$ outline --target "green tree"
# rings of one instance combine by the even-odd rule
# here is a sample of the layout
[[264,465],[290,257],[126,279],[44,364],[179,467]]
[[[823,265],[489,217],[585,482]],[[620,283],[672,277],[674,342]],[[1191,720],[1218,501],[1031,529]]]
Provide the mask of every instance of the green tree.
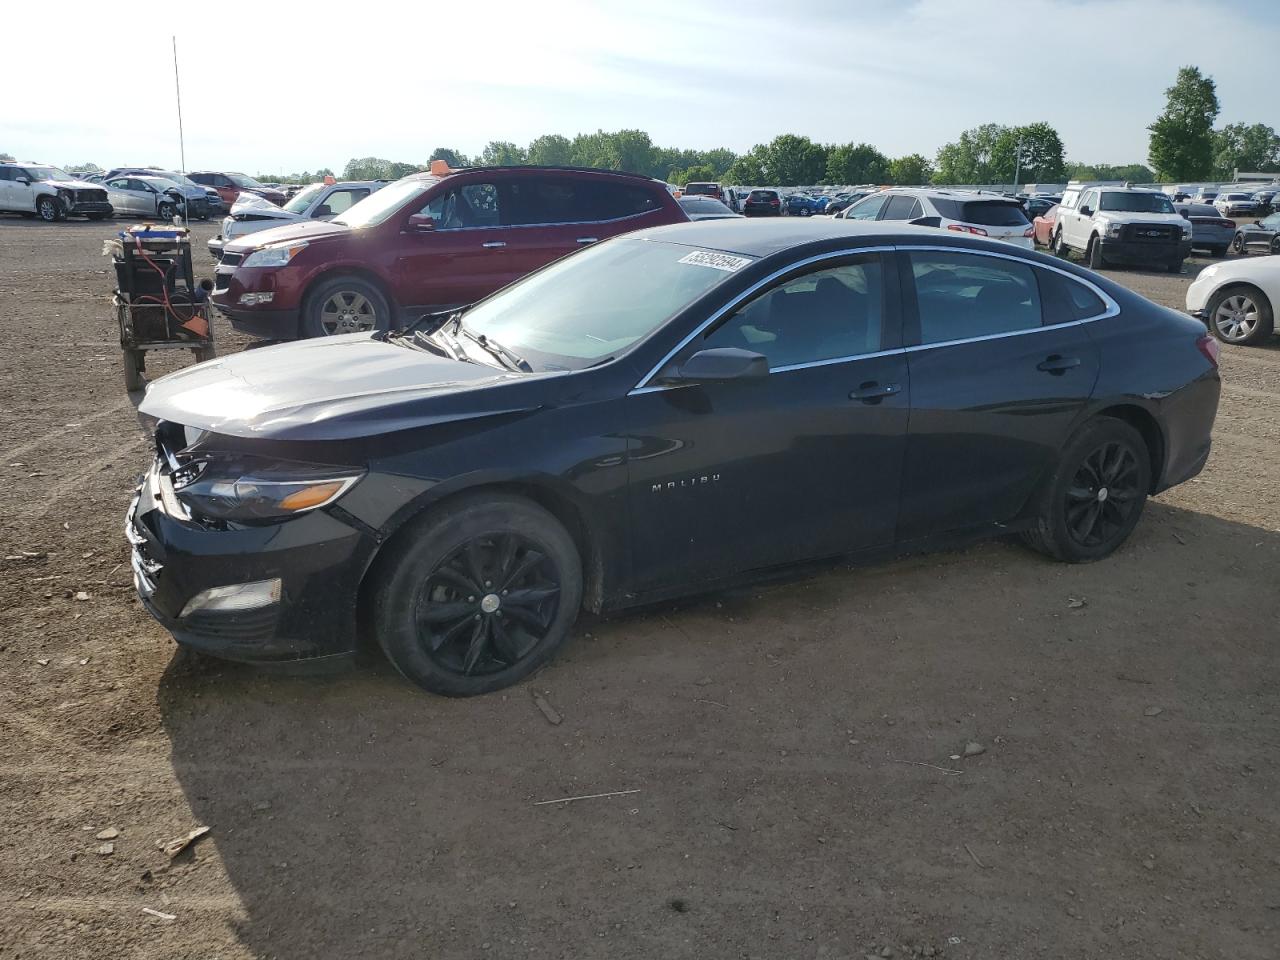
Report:
[[992,152],[991,183],[1003,183],[1007,177],[1011,183],[1017,170],[1018,183],[1041,182],[1062,182],[1067,178],[1063,143],[1055,128],[1043,121],[1028,125],[1007,128],[997,139]]
[[709,164],[692,165],[683,171],[673,171],[674,179],[668,181],[682,187],[691,182],[716,182],[720,176],[715,167]]
[[566,137],[556,134],[549,134],[537,138],[530,143],[526,153],[529,164],[549,166],[566,166],[572,164],[572,144]]
[[450,168],[458,169],[472,165],[464,153],[445,147],[438,147],[429,155],[428,162],[440,159],[445,160]]
[[0,162],[12,162],[16,159],[11,154],[4,152],[0,152]]
[[890,177],[890,160],[870,143],[853,143],[829,147],[826,161],[825,176],[828,183],[845,185],[870,183],[879,184],[886,183]]
[[[395,180],[424,168],[413,163],[396,162],[374,157],[368,157],[349,160],[343,171],[343,180],[365,180],[376,179]],[[317,173],[317,178],[321,177],[322,173]]]
[[512,142],[506,141],[491,141],[483,148],[478,163],[483,166],[508,166],[523,165],[527,163],[528,159],[526,151]]
[[1066,174],[1068,179],[1091,181],[1125,181],[1135,183],[1154,183],[1155,175],[1151,169],[1142,164],[1111,165],[1107,164],[1090,165],[1074,162],[1067,165]]
[[747,154],[738,157],[725,173],[723,179],[732,185],[743,186],[754,186],[767,184],[767,180],[764,168],[764,145],[756,145]]
[[1234,178],[1236,171],[1273,172],[1280,171],[1280,138],[1272,127],[1261,123],[1250,124],[1233,123],[1213,133],[1213,151],[1214,177],[1225,180]]
[[1188,66],[1179,69],[1174,85],[1166,89],[1167,101],[1165,111],[1150,125],[1149,156],[1152,165],[1163,180],[1174,181],[1205,179],[1212,175],[1214,167],[1214,147],[1213,124],[1219,112],[1219,104],[1213,79],[1202,74],[1198,67]]
[[890,161],[890,178],[891,183],[903,185],[922,185],[930,182],[934,172],[932,164],[923,156],[919,154],[912,154]]
[[764,147],[764,171],[770,183],[786,186],[818,184],[826,173],[827,159],[827,149],[805,137],[789,134],[777,137]]
[[[997,151],[999,141],[1010,129],[998,124],[990,123],[964,131],[956,141],[944,145],[938,152],[934,177],[934,183],[955,184],[984,184],[996,181],[993,153]],[[1005,179],[1012,179],[1011,161]],[[1012,147],[1008,151],[1008,159],[1012,161]]]

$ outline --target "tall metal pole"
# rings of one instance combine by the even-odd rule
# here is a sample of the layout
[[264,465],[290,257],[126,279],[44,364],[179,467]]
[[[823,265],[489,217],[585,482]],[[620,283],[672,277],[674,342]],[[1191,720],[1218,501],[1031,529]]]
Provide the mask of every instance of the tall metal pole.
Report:
[[1013,187],[1013,194],[1017,193],[1019,174],[1020,176],[1020,165],[1022,146],[1022,141],[1019,137],[1016,148],[1015,159],[1015,167]]
[[[180,149],[181,172],[186,175],[185,152],[185,144],[183,127],[178,59],[176,45],[176,35],[172,35],[172,39],[175,79],[175,88],[177,103]],[[184,220],[189,221],[188,203],[184,201],[183,206]]]

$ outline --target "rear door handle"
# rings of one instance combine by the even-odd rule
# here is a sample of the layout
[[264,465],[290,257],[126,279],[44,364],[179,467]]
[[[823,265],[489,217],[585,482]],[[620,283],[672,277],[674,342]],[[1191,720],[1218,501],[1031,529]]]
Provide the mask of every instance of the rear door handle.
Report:
[[1038,370],[1056,375],[1062,375],[1070,369],[1081,366],[1081,359],[1074,357],[1066,357],[1054,354],[1048,357],[1037,365]]
[[489,241],[483,243],[482,247],[486,249],[492,249],[503,248],[507,245],[505,241]]
[[580,237],[575,241],[579,244],[584,244],[582,245],[598,242],[598,238],[594,237]]
[[900,392],[901,388],[899,384],[893,383],[881,384],[877,382],[871,381],[862,384],[849,394],[850,399],[857,400],[869,404],[876,404],[886,397],[894,395]]

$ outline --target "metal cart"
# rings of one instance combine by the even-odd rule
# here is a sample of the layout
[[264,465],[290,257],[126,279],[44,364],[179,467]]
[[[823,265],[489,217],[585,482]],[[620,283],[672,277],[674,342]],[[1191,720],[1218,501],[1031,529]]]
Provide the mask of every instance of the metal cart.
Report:
[[180,349],[191,350],[197,363],[214,358],[216,353],[207,297],[213,285],[207,280],[196,286],[193,275],[189,233],[185,228],[149,225],[129,227],[108,243],[116,271],[117,287],[113,300],[119,326],[126,390],[140,390],[144,385],[146,351]]

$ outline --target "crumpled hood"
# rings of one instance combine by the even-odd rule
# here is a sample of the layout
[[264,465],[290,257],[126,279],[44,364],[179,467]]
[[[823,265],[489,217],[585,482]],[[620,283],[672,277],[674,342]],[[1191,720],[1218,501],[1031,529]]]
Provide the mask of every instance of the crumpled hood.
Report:
[[456,361],[358,333],[248,350],[178,371],[152,383],[138,409],[146,415],[231,436],[291,440],[335,440],[374,435],[433,424],[530,409],[508,390],[535,375],[508,372],[481,364]]
[[104,190],[103,184],[76,179],[66,180],[57,179],[59,180],[50,179],[41,182],[46,183],[56,188],[62,188],[79,190],[88,189],[95,189]]
[[301,220],[297,222],[286,222],[281,226],[257,232],[227,244],[225,250],[229,252],[246,253],[254,249],[274,243],[301,240],[313,240],[344,235],[350,232],[350,228],[343,225],[325,221]]

